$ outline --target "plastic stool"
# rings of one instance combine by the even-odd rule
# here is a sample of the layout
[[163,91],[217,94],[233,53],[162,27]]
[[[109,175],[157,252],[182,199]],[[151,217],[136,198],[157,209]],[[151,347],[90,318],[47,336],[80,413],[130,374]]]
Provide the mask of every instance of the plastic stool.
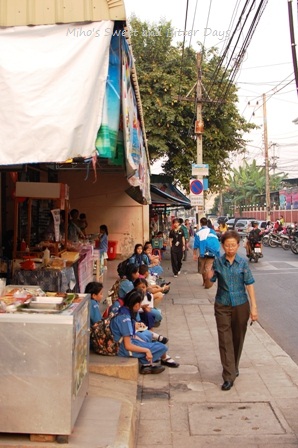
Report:
[[157,255],[159,256],[159,260],[163,259],[162,258],[162,254],[160,249],[153,249],[152,252],[153,255]]

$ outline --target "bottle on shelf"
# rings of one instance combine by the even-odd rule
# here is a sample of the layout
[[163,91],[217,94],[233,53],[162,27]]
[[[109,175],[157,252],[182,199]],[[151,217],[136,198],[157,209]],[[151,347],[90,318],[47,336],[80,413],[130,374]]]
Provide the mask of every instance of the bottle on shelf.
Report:
[[44,251],[43,256],[43,264],[44,266],[48,266],[50,261],[50,251],[47,247]]
[[26,251],[27,244],[26,243],[24,239],[23,238],[20,246],[20,250],[23,252]]

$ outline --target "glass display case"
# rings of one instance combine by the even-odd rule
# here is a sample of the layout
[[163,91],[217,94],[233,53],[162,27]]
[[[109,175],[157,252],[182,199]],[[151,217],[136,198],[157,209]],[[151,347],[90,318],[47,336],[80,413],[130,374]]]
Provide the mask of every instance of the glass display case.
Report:
[[0,432],[9,433],[70,435],[86,395],[88,386],[89,342],[89,295],[79,294],[77,301],[61,312],[51,312],[47,313],[42,309],[37,312],[20,311],[15,313],[0,313]]

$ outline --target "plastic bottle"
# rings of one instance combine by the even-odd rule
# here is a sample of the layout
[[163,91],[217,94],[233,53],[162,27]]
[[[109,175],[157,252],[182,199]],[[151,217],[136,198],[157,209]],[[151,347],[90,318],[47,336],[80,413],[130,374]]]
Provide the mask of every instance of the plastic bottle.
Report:
[[20,249],[23,253],[26,249],[27,245],[24,239],[23,239],[20,246]]
[[43,258],[43,262],[44,266],[45,266],[49,265],[50,259],[50,252],[48,248],[47,247],[44,251]]

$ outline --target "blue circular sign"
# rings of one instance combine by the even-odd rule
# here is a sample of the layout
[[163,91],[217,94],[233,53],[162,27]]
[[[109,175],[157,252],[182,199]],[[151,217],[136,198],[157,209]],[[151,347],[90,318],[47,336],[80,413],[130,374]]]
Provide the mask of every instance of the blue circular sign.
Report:
[[193,194],[197,195],[202,193],[203,189],[203,185],[201,181],[199,180],[192,180],[190,184],[190,189]]

